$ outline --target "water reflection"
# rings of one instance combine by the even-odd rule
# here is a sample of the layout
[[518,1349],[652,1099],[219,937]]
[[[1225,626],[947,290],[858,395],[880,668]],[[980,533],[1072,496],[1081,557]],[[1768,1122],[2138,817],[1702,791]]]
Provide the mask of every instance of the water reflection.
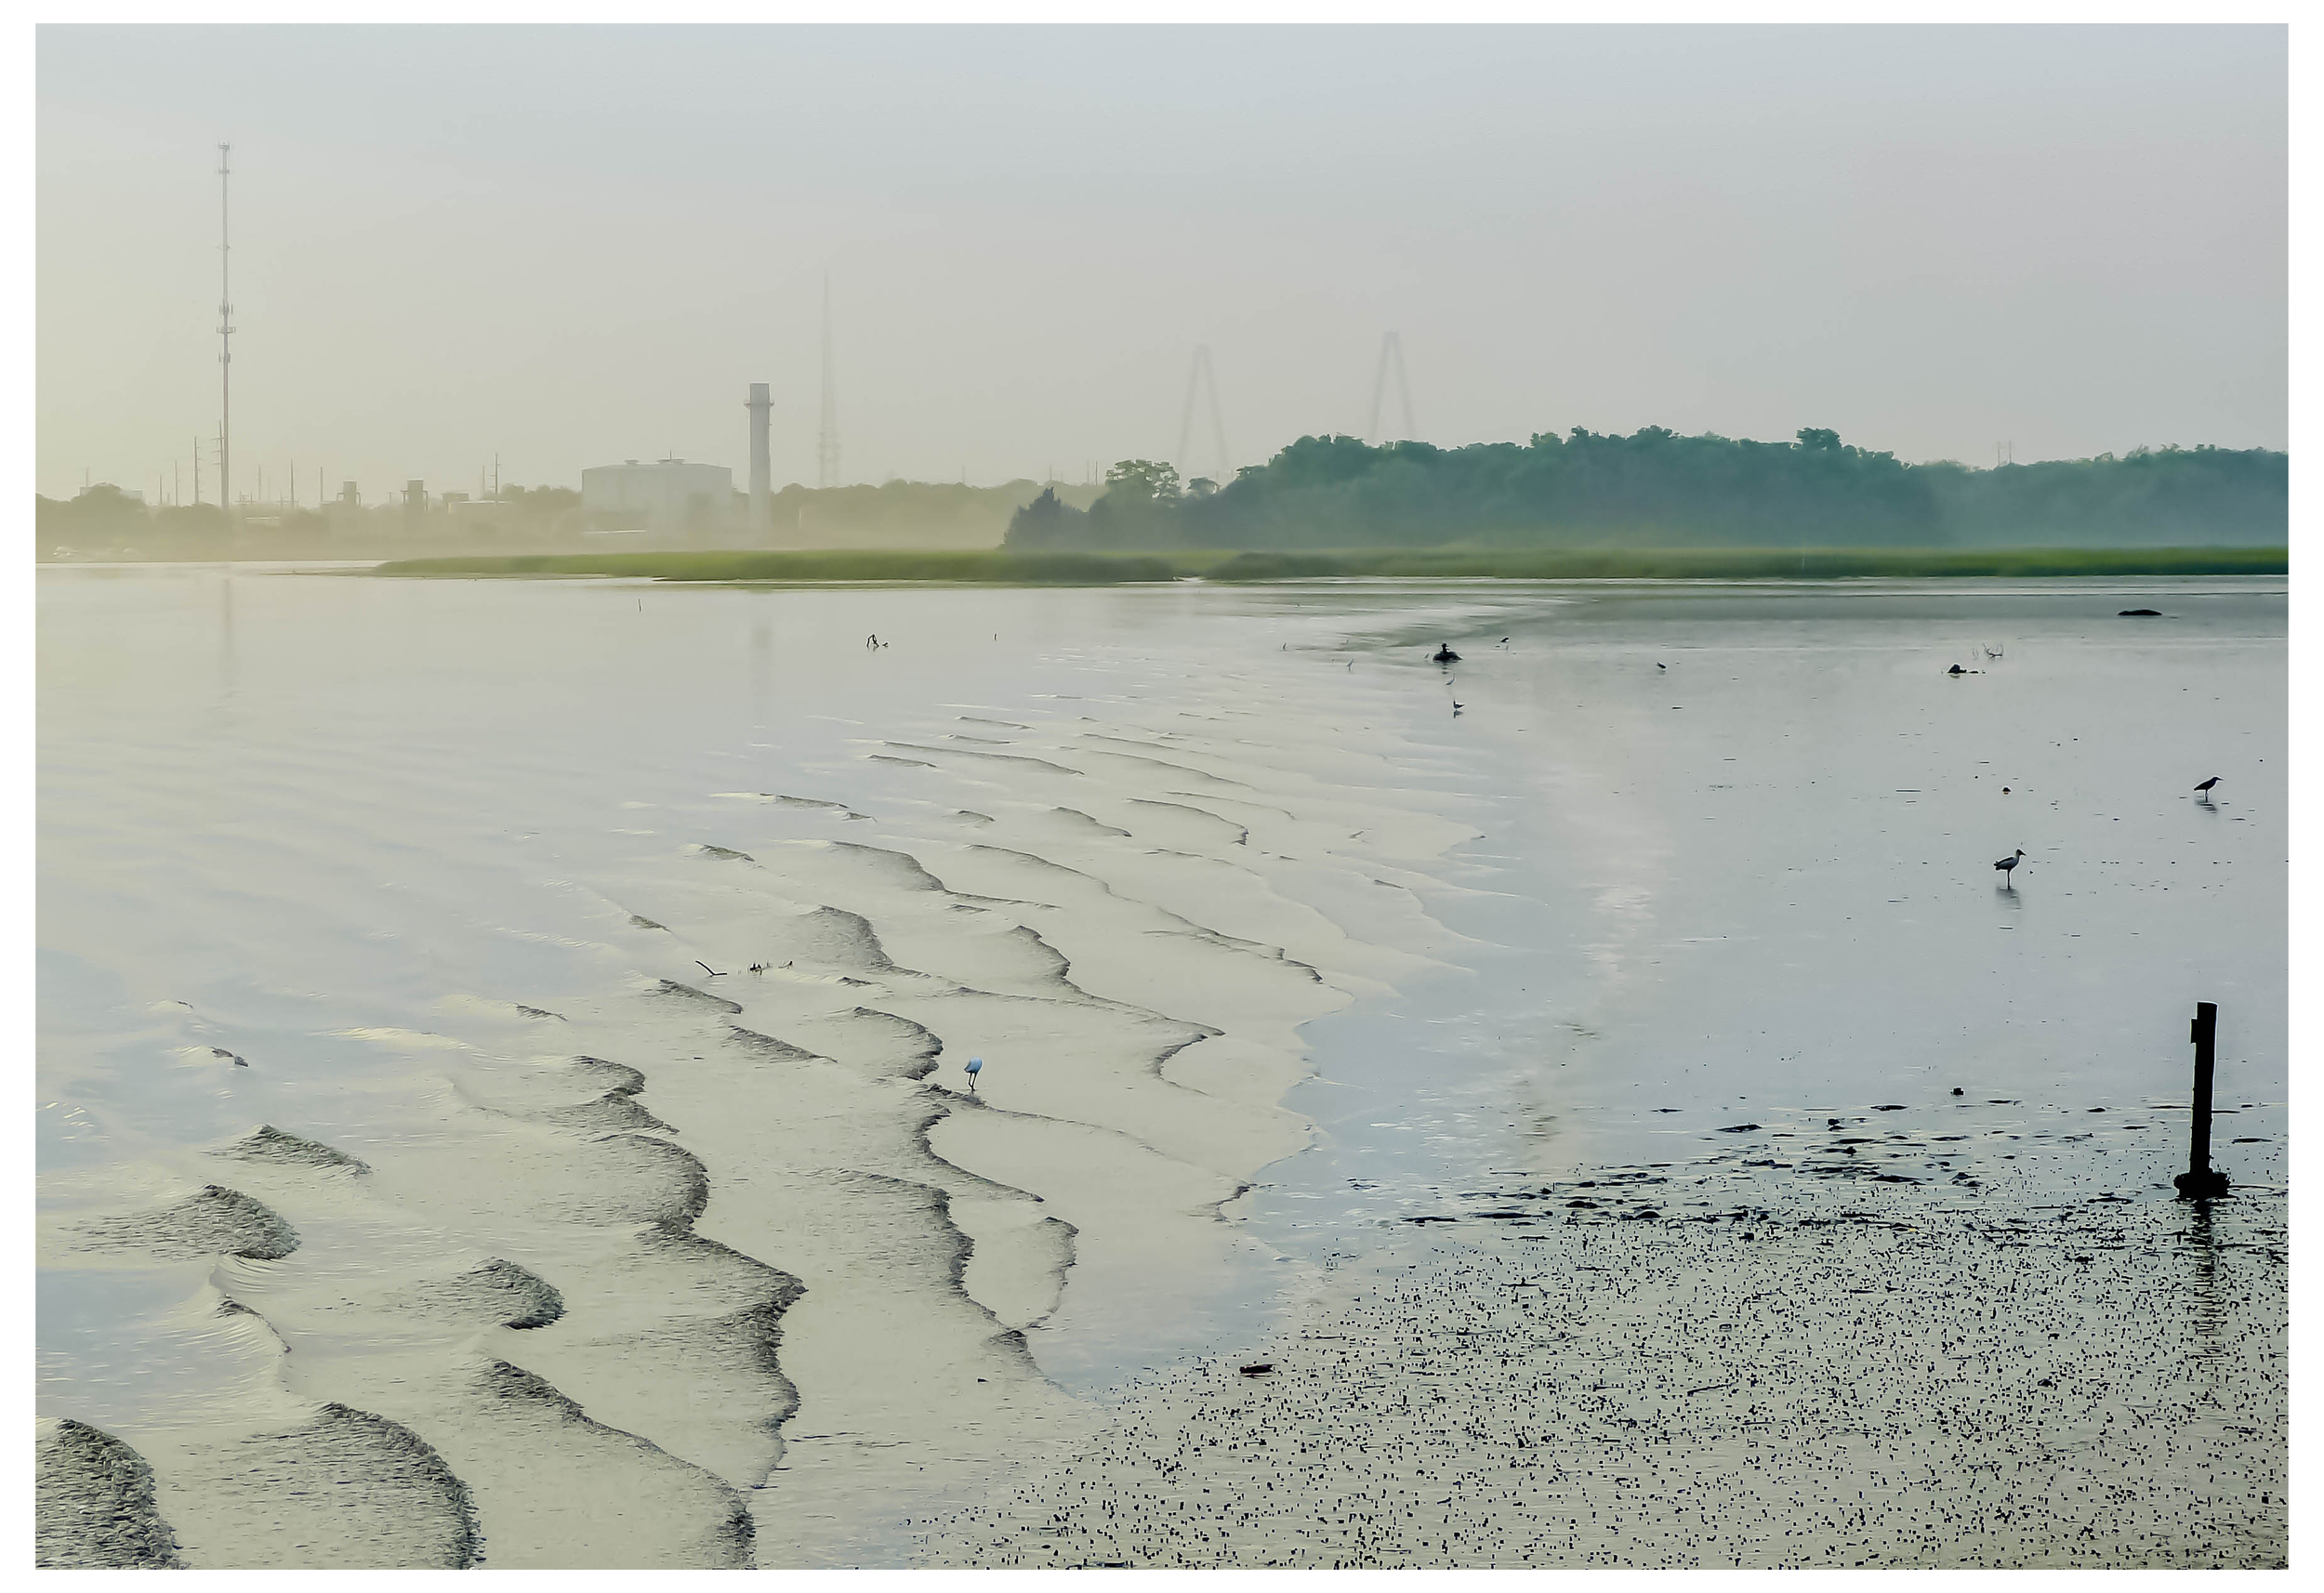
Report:
[[231,565],[224,567],[220,579],[219,643],[220,701],[231,701],[237,693],[238,671],[235,648],[234,586]]

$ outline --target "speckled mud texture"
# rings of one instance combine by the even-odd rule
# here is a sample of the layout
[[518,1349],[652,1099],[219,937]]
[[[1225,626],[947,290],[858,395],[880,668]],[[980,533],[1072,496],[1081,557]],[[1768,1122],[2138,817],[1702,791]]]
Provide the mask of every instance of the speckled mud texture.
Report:
[[160,1569],[182,1567],[173,1534],[155,1508],[152,1468],[129,1447],[109,1434],[81,1422],[64,1420],[46,1423],[36,1438],[35,1565],[46,1569]]
[[1458,1216],[1405,1265],[1333,1279],[1280,1337],[1140,1389],[1092,1448],[987,1507],[931,1522],[925,1562],[971,1566],[1368,1567],[2270,1567],[2287,1564],[2288,1389],[2284,1201],[2267,1191],[2197,1206],[2147,1193],[2059,1198],[2001,1178],[1976,1194],[1925,1185],[1870,1185],[1816,1200],[1773,1173],[1737,1188],[1731,1165],[1667,1170],[1660,1190],[1581,1208],[1572,1189],[1535,1191],[1537,1217]]

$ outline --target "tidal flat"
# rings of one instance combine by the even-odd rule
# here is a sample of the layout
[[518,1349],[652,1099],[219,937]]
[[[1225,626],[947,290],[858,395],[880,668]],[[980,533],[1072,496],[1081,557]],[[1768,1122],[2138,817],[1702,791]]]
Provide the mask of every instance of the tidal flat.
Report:
[[[793,590],[596,581],[385,581],[215,566],[41,573],[38,1413],[46,1564],[444,1565],[2273,1563],[2284,1549],[2285,594],[2281,579]],[[2200,1214],[2170,1197],[2184,1154],[2187,1017],[2199,998],[2223,1006],[2218,1156],[2238,1189]]]

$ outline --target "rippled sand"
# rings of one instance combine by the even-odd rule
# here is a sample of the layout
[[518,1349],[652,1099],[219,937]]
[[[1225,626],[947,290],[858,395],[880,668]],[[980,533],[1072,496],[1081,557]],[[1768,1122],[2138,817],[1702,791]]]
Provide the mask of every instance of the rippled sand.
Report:
[[[117,1276],[166,1300],[130,1334],[139,1356],[181,1354],[181,1378],[140,1363],[109,1394],[95,1364],[50,1385],[51,1409],[111,1405],[128,1419],[46,1429],[43,1498],[102,1497],[103,1543],[50,1512],[43,1555],[56,1563],[150,1562],[170,1551],[191,1566],[721,1566],[861,1562],[891,1553],[879,1534],[926,1499],[1088,1435],[1090,1410],[1046,1378],[1027,1347],[1061,1312],[1085,1338],[1132,1338],[1248,1270],[1260,1253],[1217,1217],[1260,1168],[1305,1144],[1307,1125],[1274,1103],[1308,1070],[1298,1025],[1422,967],[1450,937],[1419,905],[1413,872],[1473,831],[1434,814],[1341,710],[1281,720],[1232,677],[1158,700],[1079,704],[1037,724],[957,711],[903,737],[857,737],[854,757],[903,768],[868,813],[863,785],[703,791],[692,814],[567,870],[543,858],[563,922],[493,924],[492,935],[563,942],[588,965],[578,981],[451,976],[425,1006],[319,1035],[342,1068],[267,1054],[235,1032],[246,1015],[165,998],[128,1022],[139,1052],[214,1101],[264,1096],[298,1113],[214,1139],[49,1169],[41,1258],[59,1294]],[[523,903],[480,889],[455,913],[508,915]],[[351,987],[322,1004],[353,1016],[380,1003]],[[86,1062],[78,1084],[101,1101],[118,1076]],[[276,866],[270,888],[312,891],[306,869]]]

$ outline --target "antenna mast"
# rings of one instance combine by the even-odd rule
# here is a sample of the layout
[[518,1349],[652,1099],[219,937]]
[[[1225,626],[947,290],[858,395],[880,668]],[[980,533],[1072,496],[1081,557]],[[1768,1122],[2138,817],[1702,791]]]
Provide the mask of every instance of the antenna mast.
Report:
[[219,438],[219,503],[230,519],[232,513],[230,459],[231,415],[231,337],[232,334],[230,275],[229,188],[231,174],[231,144],[220,143],[220,150],[221,293],[218,331],[221,338],[221,415]]
[[836,387],[830,314],[829,281],[826,270],[824,280],[821,350],[822,359],[820,429],[818,439],[818,487],[826,489],[838,487],[840,454],[837,418]]
[[1223,486],[1233,475],[1208,345],[1196,345],[1193,354],[1177,454],[1173,456],[1182,474],[1191,473],[1191,441],[1198,389],[1208,388],[1211,426],[1218,458],[1219,484]]
[[1417,440],[1417,428],[1414,418],[1407,376],[1399,333],[1391,330],[1384,335],[1376,378],[1369,420],[1365,437],[1367,442],[1376,439],[1384,443],[1388,439],[1380,433],[1380,419],[1390,365],[1393,362],[1404,421],[1403,438]]

